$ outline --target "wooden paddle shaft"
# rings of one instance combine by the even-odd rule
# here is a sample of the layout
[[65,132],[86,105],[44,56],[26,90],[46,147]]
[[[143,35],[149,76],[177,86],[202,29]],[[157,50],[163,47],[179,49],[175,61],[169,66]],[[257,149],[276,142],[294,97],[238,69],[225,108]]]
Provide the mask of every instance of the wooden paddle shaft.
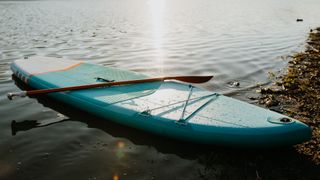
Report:
[[8,93],[7,96],[10,100],[14,98],[13,97],[17,96],[24,97],[28,95],[33,95],[44,94],[48,93],[59,92],[75,90],[89,89],[91,88],[106,87],[122,85],[135,84],[143,83],[160,81],[169,80],[176,80],[184,82],[193,83],[203,83],[208,81],[214,76],[174,76],[170,77],[165,77],[153,78],[134,80],[122,81],[114,82],[110,82],[93,84],[76,86],[65,87],[61,88],[41,89],[37,90],[25,91],[13,93]]

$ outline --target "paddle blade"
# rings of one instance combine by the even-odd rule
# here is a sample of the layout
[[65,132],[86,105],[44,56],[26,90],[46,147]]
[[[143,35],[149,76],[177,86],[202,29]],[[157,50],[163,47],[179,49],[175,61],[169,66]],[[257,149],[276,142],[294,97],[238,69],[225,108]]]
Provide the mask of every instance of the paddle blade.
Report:
[[184,82],[193,83],[203,83],[208,82],[211,78],[212,80],[213,76],[178,76],[176,77],[171,77],[171,78],[169,77],[164,79],[164,80],[168,80],[173,79]]

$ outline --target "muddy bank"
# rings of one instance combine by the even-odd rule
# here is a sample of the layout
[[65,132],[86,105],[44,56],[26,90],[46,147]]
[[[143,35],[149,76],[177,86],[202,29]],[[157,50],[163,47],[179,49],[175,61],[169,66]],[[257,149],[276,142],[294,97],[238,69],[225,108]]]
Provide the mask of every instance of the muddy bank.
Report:
[[310,157],[315,164],[320,164],[320,27],[311,30],[307,41],[306,50],[303,52],[295,54],[291,57],[289,63],[286,73],[278,76],[275,81],[273,86],[261,88],[261,94],[260,103],[265,105],[272,110],[278,111],[303,122],[307,124],[312,128],[313,136],[311,140],[305,143],[296,146],[297,151]]

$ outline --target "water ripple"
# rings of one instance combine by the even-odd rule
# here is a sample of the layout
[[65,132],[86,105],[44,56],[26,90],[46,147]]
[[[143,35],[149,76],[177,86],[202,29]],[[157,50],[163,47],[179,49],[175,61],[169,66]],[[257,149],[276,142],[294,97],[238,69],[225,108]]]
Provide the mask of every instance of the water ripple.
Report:
[[[198,172],[194,167],[205,168],[205,164],[198,163],[197,157],[183,158],[177,155],[180,150],[173,153],[163,153],[160,149],[168,145],[163,145],[158,148],[130,141],[138,132],[129,133],[130,139],[120,137],[128,131],[118,126],[108,124],[104,126],[98,123],[92,129],[90,122],[92,116],[82,119],[81,115],[71,118],[59,116],[60,112],[55,111],[50,107],[46,107],[34,99],[27,98],[10,101],[6,99],[6,93],[19,90],[11,79],[10,63],[17,59],[38,55],[82,60],[99,64],[132,70],[153,76],[174,75],[215,75],[214,79],[208,83],[200,85],[210,90],[218,91],[243,100],[250,101],[245,97],[260,83],[265,84],[270,82],[266,72],[281,70],[286,64],[285,57],[303,49],[309,28],[319,25],[320,14],[315,14],[318,10],[319,2],[315,0],[305,2],[284,0],[284,1],[271,0],[267,1],[245,0],[240,3],[235,0],[220,1],[214,0],[193,1],[189,0],[166,0],[161,12],[158,5],[152,10],[152,2],[148,0],[124,1],[113,0],[105,1],[97,0],[83,1],[15,1],[0,1],[0,153],[0,168],[4,168],[0,173],[5,173],[12,179],[56,179],[66,176],[64,171],[52,172],[52,169],[68,169],[70,179],[92,179],[100,177],[106,180],[116,176],[139,177],[158,177],[165,180],[164,174],[157,171],[165,166],[169,174],[180,174],[182,179],[195,179]],[[13,121],[30,125],[13,135],[11,128]],[[62,119],[67,121],[39,128],[33,125],[60,121]],[[300,24],[294,21],[300,16],[306,20]],[[235,87],[230,86],[230,82],[239,82],[239,86]],[[49,178],[46,172],[51,172]]]

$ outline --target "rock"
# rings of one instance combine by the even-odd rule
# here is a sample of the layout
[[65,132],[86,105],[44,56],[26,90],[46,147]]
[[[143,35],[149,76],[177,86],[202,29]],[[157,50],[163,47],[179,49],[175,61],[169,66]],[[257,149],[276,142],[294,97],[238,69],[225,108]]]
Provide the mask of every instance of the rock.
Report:
[[283,86],[270,86],[272,87],[262,88],[261,89],[261,93],[264,94],[279,94],[283,93],[284,89]]
[[275,106],[279,104],[279,102],[273,99],[267,99],[269,100],[265,101],[265,105],[268,107]]
[[240,86],[240,82],[236,81],[231,81],[233,82],[228,82],[228,85],[231,87],[239,87]]
[[281,106],[280,106],[276,105],[278,106],[273,106],[269,108],[271,110],[282,114],[283,112],[283,108],[282,110]]

